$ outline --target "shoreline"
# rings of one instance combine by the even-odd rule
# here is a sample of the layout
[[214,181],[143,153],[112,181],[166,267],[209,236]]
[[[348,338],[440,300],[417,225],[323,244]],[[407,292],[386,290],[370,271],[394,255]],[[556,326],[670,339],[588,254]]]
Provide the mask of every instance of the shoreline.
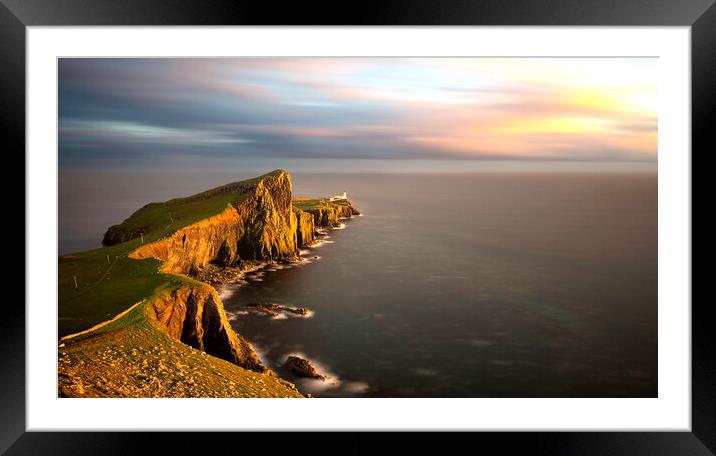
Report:
[[[242,282],[245,276],[258,271],[273,272],[283,269],[287,269],[310,263],[315,259],[321,259],[319,255],[313,258],[304,258],[307,252],[314,250],[330,242],[326,242],[330,237],[329,233],[332,231],[343,230],[349,226],[343,223],[336,227],[318,228],[316,231],[320,237],[316,239],[309,245],[300,246],[298,260],[292,261],[275,261],[271,260],[263,261],[251,261],[249,266],[244,268],[230,267],[223,268],[212,265],[211,271],[208,271],[209,278],[206,278],[205,274],[201,273],[191,278],[202,281],[210,285],[216,287],[221,297],[224,286],[231,285],[237,285],[237,288],[243,285]],[[353,217],[339,218],[339,220],[346,221],[351,221]],[[282,267],[272,270],[269,269],[278,265]]]
[[[225,274],[217,280],[212,282],[204,280],[199,276],[195,277],[196,280],[201,280],[216,288],[222,300],[233,295],[225,296],[225,292],[230,291],[227,287],[237,289],[247,284],[246,275],[258,272],[262,274],[269,272],[275,272],[279,270],[288,269],[312,263],[315,260],[323,258],[317,255],[308,255],[306,254],[326,244],[325,240],[330,238],[329,233],[335,230],[341,230],[347,228],[347,224],[342,228],[329,227],[325,229],[317,230],[322,238],[314,240],[310,245],[302,246],[299,252],[299,260],[287,262],[264,261],[244,269],[233,271],[229,274]],[[238,317],[231,312],[227,311],[227,314]],[[252,279],[254,281],[259,282],[263,280]],[[311,256],[310,258],[304,258],[304,255]],[[349,220],[352,218],[345,218],[342,220]],[[274,269],[277,265],[281,267]]]
[[[330,237],[330,232],[347,229],[349,224],[343,223],[351,220],[355,217],[340,218],[340,225],[316,229],[320,236],[309,246],[303,246],[300,250],[301,260],[287,263],[279,269],[270,270],[272,266],[283,263],[271,262],[265,262],[255,267],[238,272],[231,279],[211,285],[216,287],[222,302],[231,298],[238,289],[246,285],[249,280],[256,282],[263,282],[263,278],[259,280],[245,278],[249,274],[267,269],[262,274],[309,264],[316,260],[312,254],[310,258],[302,258],[308,253],[312,253],[325,244]],[[306,378],[288,379],[277,373],[277,377],[296,385],[299,390],[308,397],[315,397],[316,393],[322,390],[340,388],[342,383],[339,377],[326,366],[302,353],[291,351],[290,355],[300,356],[318,369],[320,373],[324,375],[324,379]],[[249,314],[262,315],[271,320],[282,320],[288,318],[310,318],[314,315],[315,311],[309,308],[301,308],[307,311],[306,315],[289,315],[283,309],[277,310],[274,315],[249,303],[240,302],[240,311],[231,311],[226,309],[226,303],[224,306],[231,325],[235,332],[240,333],[233,325],[236,321]],[[252,345],[257,355],[265,366],[273,371],[276,367],[284,368],[285,362],[272,367],[268,359],[262,346],[255,341],[247,338],[246,340]],[[278,305],[279,308],[288,308],[289,306]],[[310,392],[305,386],[311,385]],[[317,260],[323,258],[316,255]],[[262,287],[262,283],[255,286]],[[269,307],[273,304],[264,304]],[[294,311],[299,308],[290,308]]]

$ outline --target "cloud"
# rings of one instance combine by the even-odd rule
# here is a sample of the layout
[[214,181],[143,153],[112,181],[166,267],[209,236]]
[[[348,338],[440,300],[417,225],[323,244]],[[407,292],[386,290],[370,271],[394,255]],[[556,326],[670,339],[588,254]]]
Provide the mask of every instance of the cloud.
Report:
[[493,160],[656,161],[657,142],[655,59],[499,59],[477,58],[446,59],[356,58],[238,58],[230,59],[59,59],[59,140],[61,165],[70,165],[79,160],[108,161],[177,156],[212,157],[291,158],[401,160]]

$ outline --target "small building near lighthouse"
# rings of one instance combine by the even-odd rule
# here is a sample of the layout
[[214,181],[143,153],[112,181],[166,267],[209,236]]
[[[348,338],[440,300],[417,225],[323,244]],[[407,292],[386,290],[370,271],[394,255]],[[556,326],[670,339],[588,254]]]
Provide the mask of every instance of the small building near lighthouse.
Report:
[[344,191],[342,195],[336,195],[329,198],[329,200],[330,202],[347,200],[347,193]]

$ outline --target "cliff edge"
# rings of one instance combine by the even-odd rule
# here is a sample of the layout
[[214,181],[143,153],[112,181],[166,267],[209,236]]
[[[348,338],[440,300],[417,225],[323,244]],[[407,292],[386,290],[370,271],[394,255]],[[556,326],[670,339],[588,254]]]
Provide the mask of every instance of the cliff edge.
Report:
[[[229,202],[221,213],[179,229],[169,236],[154,242],[143,245],[129,255],[134,259],[155,258],[163,261],[162,272],[193,275],[210,262],[216,262],[224,266],[231,266],[243,260],[296,260],[299,256],[299,243],[297,239],[297,214],[293,211],[291,201],[292,187],[289,174],[281,169],[264,176],[255,183],[238,186],[241,190],[234,203]],[[237,183],[206,192],[213,198],[223,197],[222,189],[236,189]],[[195,204],[193,200],[201,200],[205,194],[198,194],[184,204]]]
[[[101,365],[103,360],[109,359],[110,365],[127,363],[122,350],[113,350],[117,335],[126,332],[126,340],[139,344],[131,349],[143,353],[141,362],[145,365],[153,358],[173,378],[185,378],[181,361],[167,367],[167,354],[186,351],[184,347],[209,356],[210,363],[227,362],[239,367],[231,375],[241,377],[252,371],[265,376],[272,388],[244,394],[262,396],[292,396],[298,394],[293,385],[276,378],[263,365],[251,345],[232,329],[216,290],[208,284],[192,279],[209,265],[227,267],[252,262],[294,261],[300,258],[300,247],[312,244],[318,235],[317,228],[335,226],[342,219],[357,214],[349,202],[329,203],[324,200],[292,200],[291,176],[281,169],[259,177],[225,185],[192,196],[144,206],[120,224],[109,228],[102,241],[106,248],[60,257],[60,300],[61,334],[94,323],[104,314],[82,313],[82,309],[95,308],[98,301],[106,309],[125,310],[131,305],[130,297],[141,297],[136,310],[99,329],[64,338],[60,347],[60,392],[64,395],[112,395],[112,388],[77,388],[76,382],[84,383],[82,372],[93,372],[87,361]],[[116,387],[117,395],[126,390],[140,394],[180,395],[188,393],[185,388],[157,390],[145,385],[141,388],[134,386]],[[159,351],[147,348],[160,338],[172,346]],[[232,391],[213,386],[221,397],[231,396]],[[198,377],[206,384],[216,371],[211,375]],[[102,355],[97,355],[93,348],[102,347]],[[205,396],[212,388],[203,388]]]

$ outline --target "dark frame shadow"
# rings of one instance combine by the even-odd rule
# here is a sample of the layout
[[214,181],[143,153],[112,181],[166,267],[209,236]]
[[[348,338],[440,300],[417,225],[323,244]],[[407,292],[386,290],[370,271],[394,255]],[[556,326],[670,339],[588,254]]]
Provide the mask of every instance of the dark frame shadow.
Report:
[[[616,26],[690,26],[692,35],[691,61],[692,65],[692,203],[709,194],[702,177],[699,181],[703,187],[700,192],[695,191],[693,176],[698,172],[705,173],[708,154],[716,151],[716,141],[711,131],[716,120],[716,11],[713,0],[446,0],[386,0],[379,3],[362,2],[334,4],[215,0],[211,2],[194,0],[0,0],[0,125],[4,127],[3,150],[18,157],[25,148],[25,72],[26,26],[107,25],[165,26],[190,25],[434,25],[455,26],[475,25]],[[450,435],[452,448],[500,448],[500,453],[600,455],[604,454],[707,455],[716,453],[716,341],[709,317],[709,301],[692,299],[692,432],[578,432],[462,433]],[[268,436],[248,437],[231,433],[193,434],[167,433],[25,432],[25,312],[18,299],[6,299],[0,323],[0,345],[3,349],[3,361],[0,375],[0,451],[9,454],[127,454],[137,452],[152,443],[160,444],[164,452],[186,452],[200,439],[204,450],[219,445],[239,451],[264,451],[279,443],[291,452],[304,446],[295,442],[297,435],[283,434],[269,440]],[[334,439],[343,453],[368,453],[376,450],[375,433],[331,433],[308,445],[305,450],[315,452],[325,444],[325,438]],[[444,451],[447,446],[428,439],[436,434],[397,434],[401,441],[424,450]],[[705,287],[706,271],[693,268],[693,259],[712,257],[711,244],[703,244],[692,256],[692,293]],[[694,151],[699,151],[697,167],[693,167]],[[701,278],[699,287],[693,287],[697,275]]]

